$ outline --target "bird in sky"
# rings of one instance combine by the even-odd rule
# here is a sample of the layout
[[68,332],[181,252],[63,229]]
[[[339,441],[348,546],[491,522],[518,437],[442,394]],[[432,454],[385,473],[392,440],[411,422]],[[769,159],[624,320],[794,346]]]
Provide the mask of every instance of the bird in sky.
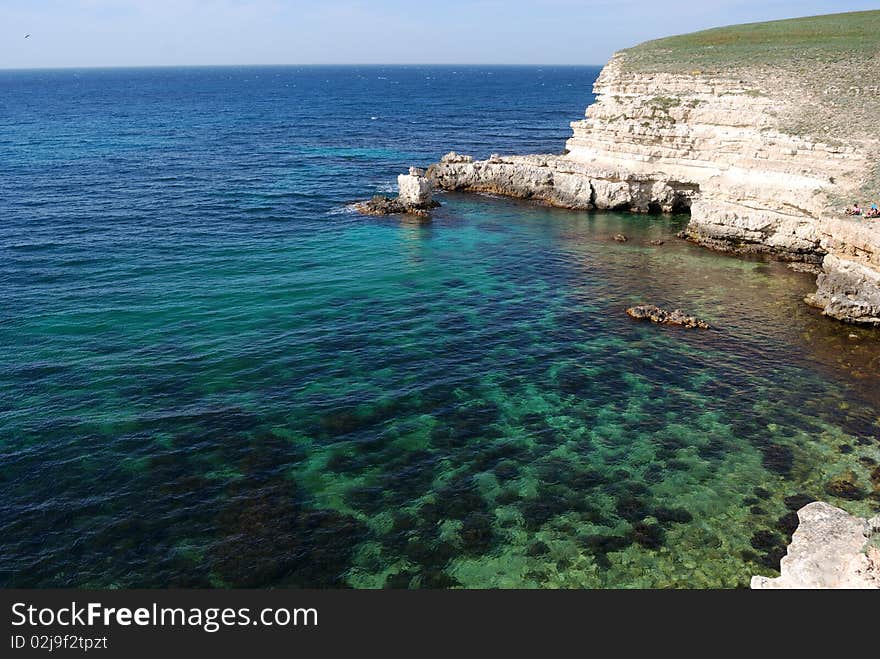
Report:
[[30,34],[26,34],[24,38],[26,38],[24,39],[30,38],[31,35]]

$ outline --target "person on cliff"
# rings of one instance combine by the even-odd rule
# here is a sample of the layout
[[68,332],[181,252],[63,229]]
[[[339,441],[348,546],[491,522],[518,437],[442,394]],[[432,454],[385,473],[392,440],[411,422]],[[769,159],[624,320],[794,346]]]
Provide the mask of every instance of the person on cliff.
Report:
[[852,209],[847,210],[846,214],[852,216],[862,216],[862,210],[858,202],[854,202]]
[[880,217],[880,211],[876,203],[872,203],[870,208],[866,215],[867,218],[875,218]]

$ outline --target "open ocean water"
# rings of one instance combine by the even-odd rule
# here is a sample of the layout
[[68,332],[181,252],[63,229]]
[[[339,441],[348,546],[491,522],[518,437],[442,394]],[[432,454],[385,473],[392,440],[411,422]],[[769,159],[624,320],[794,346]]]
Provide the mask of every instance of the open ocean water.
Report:
[[[753,573],[773,574],[796,522],[792,511],[816,497],[863,515],[880,509],[880,333],[826,321],[800,302],[813,280],[778,263],[717,255],[674,238],[688,218],[566,211],[485,196],[444,195],[432,222],[356,216],[347,204],[393,188],[396,175],[411,165],[427,165],[451,149],[484,157],[492,153],[558,152],[589,101],[597,68],[266,68],[0,72],[0,586],[163,587],[167,586],[540,587],[743,587]],[[633,322],[623,310],[640,301],[683,308],[709,320],[715,329],[702,333]]]

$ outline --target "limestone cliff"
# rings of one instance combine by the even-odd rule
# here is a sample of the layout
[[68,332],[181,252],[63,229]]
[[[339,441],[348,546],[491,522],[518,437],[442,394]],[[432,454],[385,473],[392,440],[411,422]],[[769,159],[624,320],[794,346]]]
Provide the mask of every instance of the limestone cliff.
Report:
[[857,187],[867,166],[867,154],[852,146],[833,146],[780,132],[780,117],[788,114],[784,106],[795,99],[779,97],[763,81],[693,73],[682,74],[633,72],[625,67],[625,53],[606,66],[596,84],[597,102],[587,110],[587,119],[573,123],[574,135],[567,144],[569,153],[566,157],[626,176],[655,177],[689,184],[696,189],[690,208],[691,220],[687,232],[692,239],[712,247],[745,251],[770,251],[793,259],[818,252],[817,220],[829,209],[828,192],[835,186]]
[[[796,60],[755,60],[748,50],[730,52],[730,61],[704,70],[686,66],[690,56],[700,65],[707,64],[700,48],[681,49],[681,37],[618,53],[603,70],[595,84],[596,102],[587,109],[585,119],[571,123],[573,131],[563,155],[492,157],[484,162],[451,153],[428,172],[440,189],[481,191],[535,199],[554,205],[578,209],[623,209],[639,212],[690,211],[686,236],[699,244],[724,251],[769,253],[782,259],[825,263],[818,292],[809,300],[831,316],[853,322],[880,323],[880,221],[868,229],[842,217],[843,205],[870,189],[875,172],[880,124],[873,124],[875,110],[852,109],[852,126],[840,121],[834,109],[841,91],[817,88],[844,63],[845,70],[880,71],[880,58],[841,50],[850,60],[837,52],[822,74],[806,75]],[[761,53],[762,31],[750,28],[733,34],[759,40],[755,50]],[[822,20],[812,28],[833,30],[837,24]],[[860,27],[866,14],[878,22],[880,11],[859,14]],[[815,58],[828,58],[825,50],[816,48]]]

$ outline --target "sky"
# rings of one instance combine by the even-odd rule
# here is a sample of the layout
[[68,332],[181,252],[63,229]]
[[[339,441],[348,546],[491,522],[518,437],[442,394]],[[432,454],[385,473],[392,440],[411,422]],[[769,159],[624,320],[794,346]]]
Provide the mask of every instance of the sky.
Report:
[[371,2],[352,0],[45,0],[0,0],[0,68],[262,64],[603,64],[614,51],[653,38],[724,25],[843,11],[880,9],[879,1],[842,0],[479,0],[467,2],[459,0],[375,0]]

